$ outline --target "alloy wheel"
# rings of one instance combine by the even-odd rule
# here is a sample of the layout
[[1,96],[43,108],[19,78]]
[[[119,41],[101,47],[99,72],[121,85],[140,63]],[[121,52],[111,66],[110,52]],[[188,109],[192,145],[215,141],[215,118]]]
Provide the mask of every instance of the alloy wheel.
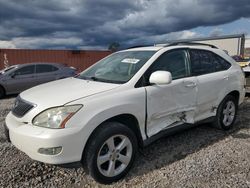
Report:
[[101,174],[107,177],[113,177],[118,175],[124,171],[129,164],[131,160],[133,151],[132,144],[128,137],[124,135],[114,135],[105,141],[105,142],[100,149],[98,153],[97,160],[97,165],[99,170]]
[[222,120],[224,125],[226,126],[230,126],[233,122],[235,117],[235,114],[236,110],[235,105],[233,101],[227,101],[223,110],[223,120]]

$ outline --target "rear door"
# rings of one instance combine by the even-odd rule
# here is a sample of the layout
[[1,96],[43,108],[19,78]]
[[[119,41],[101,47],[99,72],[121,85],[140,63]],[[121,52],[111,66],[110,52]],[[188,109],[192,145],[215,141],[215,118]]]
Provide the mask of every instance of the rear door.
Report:
[[196,77],[190,77],[189,68],[189,62],[187,56],[187,51],[184,49],[178,49],[170,52],[166,52],[157,59],[152,65],[146,73],[145,79],[149,80],[150,75],[155,71],[162,70],[171,72],[173,81],[169,84],[165,85],[149,85],[145,87],[147,95],[147,132],[148,136],[152,136],[157,133],[163,130],[176,126],[185,122],[189,123],[193,123],[193,119],[196,106],[196,96],[197,92],[196,87],[197,84]]
[[212,114],[216,112],[216,109],[218,105],[218,99],[220,95],[225,95],[227,87],[229,81],[229,77],[227,69],[229,69],[231,65],[216,54],[212,52],[204,50],[192,49],[190,50],[191,70],[192,75],[197,77],[197,90],[198,88],[197,97],[197,106],[195,118],[197,122],[198,121],[204,119],[208,117]]

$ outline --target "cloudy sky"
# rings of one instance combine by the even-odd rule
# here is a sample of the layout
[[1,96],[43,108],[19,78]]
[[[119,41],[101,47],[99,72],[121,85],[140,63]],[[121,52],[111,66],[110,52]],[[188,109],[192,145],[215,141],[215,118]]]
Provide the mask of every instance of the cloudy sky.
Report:
[[242,33],[250,34],[250,5],[249,0],[239,0],[235,1],[231,0],[0,0],[0,48],[65,49],[107,49],[110,43],[115,42],[119,42],[122,48],[135,45],[163,43],[169,40],[189,38],[213,36]]

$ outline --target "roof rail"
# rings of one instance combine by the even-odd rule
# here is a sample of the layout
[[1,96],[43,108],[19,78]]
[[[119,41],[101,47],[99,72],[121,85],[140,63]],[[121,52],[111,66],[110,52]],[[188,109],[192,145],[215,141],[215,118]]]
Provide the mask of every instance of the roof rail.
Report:
[[173,42],[175,43],[171,43],[164,46],[165,47],[175,46],[180,45],[195,45],[204,46],[208,46],[212,48],[218,49],[218,47],[214,46],[216,45],[202,43],[194,42]]
[[131,49],[135,48],[146,47],[151,46],[149,45],[138,45],[134,46],[131,46],[125,49]]

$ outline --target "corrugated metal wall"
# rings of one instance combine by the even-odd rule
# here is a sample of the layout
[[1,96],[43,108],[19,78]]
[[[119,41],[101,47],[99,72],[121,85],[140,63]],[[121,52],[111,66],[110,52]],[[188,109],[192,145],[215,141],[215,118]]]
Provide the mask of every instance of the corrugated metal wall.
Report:
[[7,58],[9,66],[10,65],[27,63],[40,62],[48,62],[61,63],[78,68],[79,72],[85,69],[104,57],[110,54],[112,52],[108,51],[96,51],[74,50],[41,50],[19,49],[0,49],[0,69],[4,68],[4,55],[5,53]]

